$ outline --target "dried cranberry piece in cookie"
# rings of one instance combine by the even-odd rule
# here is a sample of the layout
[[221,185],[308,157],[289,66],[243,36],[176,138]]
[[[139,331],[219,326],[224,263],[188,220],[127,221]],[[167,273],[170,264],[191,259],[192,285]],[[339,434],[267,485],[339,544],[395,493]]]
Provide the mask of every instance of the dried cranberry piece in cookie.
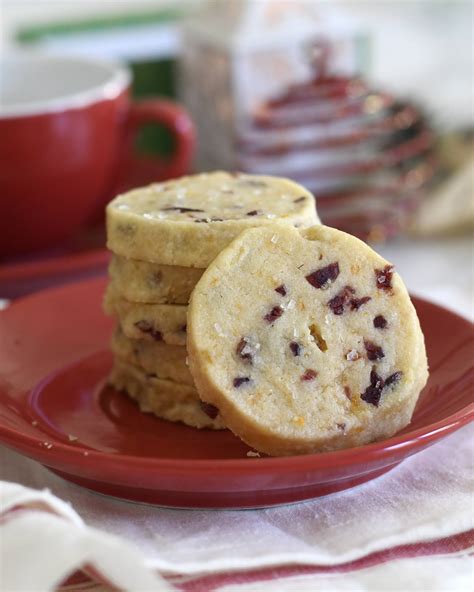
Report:
[[162,341],[163,339],[163,335],[162,335],[161,331],[160,331],[153,329],[150,332],[150,334],[155,341]]
[[361,399],[368,403],[378,407],[382,393],[382,389],[380,388],[374,387],[370,385],[367,388],[361,396]]
[[351,299],[349,303],[350,305],[351,310],[357,310],[364,304],[371,300],[371,297],[367,296],[360,298],[355,298]]
[[276,292],[282,295],[282,296],[286,296],[287,292],[286,286],[283,284],[281,284],[281,285],[276,288],[275,287],[275,292]]
[[371,385],[378,388],[378,387],[383,388],[385,383],[383,379],[378,374],[375,369],[376,368],[372,368],[370,375],[370,381]]
[[283,307],[278,306],[274,306],[270,312],[266,314],[263,318],[269,323],[272,323],[279,318],[280,318],[284,311]]
[[163,337],[162,333],[154,328],[152,324],[148,320],[142,319],[144,320],[136,321],[135,326],[143,333],[148,334],[156,341],[162,341]]
[[134,323],[135,327],[136,327],[141,331],[144,333],[149,333],[152,328],[152,325],[147,320],[143,319]]
[[310,381],[314,380],[317,376],[318,374],[315,370],[311,369],[307,369],[300,377],[301,381]]
[[184,207],[178,206],[172,206],[168,207],[162,208],[162,211],[176,211],[180,213],[195,212],[201,213],[205,211],[204,210]]
[[295,357],[299,356],[301,352],[301,346],[299,343],[292,341],[294,342],[290,342],[289,346],[291,351]]
[[235,377],[233,381],[233,385],[235,388],[239,388],[242,385],[250,382],[250,377]]
[[336,280],[340,272],[338,262],[333,262],[327,266],[319,269],[306,276],[306,280],[314,287],[318,289],[324,288]]
[[249,342],[246,337],[242,337],[238,344],[236,348],[236,352],[239,357],[243,360],[251,364],[253,360],[252,352],[250,347]]
[[365,339],[364,344],[367,354],[367,358],[372,361],[380,360],[385,357],[385,355],[382,348],[370,341],[366,340]]
[[386,378],[385,383],[385,387],[388,387],[395,384],[396,383],[400,380],[403,374],[403,372],[399,371],[397,371]]
[[368,403],[378,407],[384,386],[385,384],[383,379],[377,374],[375,370],[372,370],[370,374],[370,385],[366,389],[361,395],[361,399]]
[[384,380],[378,375],[373,368],[370,375],[370,385],[362,395],[361,393],[361,399],[375,406],[379,405],[380,400],[382,393],[386,388],[395,385],[401,378],[404,372],[398,371],[392,374]]
[[200,401],[200,407],[203,412],[211,419],[216,419],[219,413],[219,409],[215,406],[209,403],[203,402],[205,401]]
[[391,283],[393,274],[394,266],[390,265],[386,265],[383,270],[375,269],[376,281],[377,288],[391,291],[392,287]]
[[344,306],[349,302],[350,298],[356,291],[350,286],[346,286],[328,302],[328,305],[331,309],[334,314],[339,316],[344,313]]
[[379,315],[374,318],[373,323],[374,327],[380,329],[385,329],[388,323],[387,321],[383,315]]

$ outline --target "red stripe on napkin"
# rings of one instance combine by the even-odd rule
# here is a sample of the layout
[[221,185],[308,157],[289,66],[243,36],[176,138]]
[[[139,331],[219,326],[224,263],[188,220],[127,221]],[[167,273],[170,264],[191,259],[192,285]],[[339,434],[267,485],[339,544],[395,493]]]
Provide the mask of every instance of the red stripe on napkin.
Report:
[[210,592],[225,585],[236,584],[244,584],[274,580],[302,575],[340,573],[344,573],[371,567],[394,560],[424,556],[453,554],[465,550],[474,545],[474,529],[453,536],[433,541],[423,542],[395,547],[374,553],[354,561],[333,566],[316,566],[296,565],[267,568],[242,572],[236,572],[210,575],[181,582],[170,580],[177,588],[186,592]]
[[[474,546],[474,529],[441,539],[400,546],[380,551],[351,562],[332,566],[295,565],[281,566],[238,572],[231,572],[207,575],[202,577],[182,576],[173,576],[167,578],[170,583],[183,592],[211,592],[227,585],[234,585],[268,581],[298,576],[318,574],[343,573],[364,569],[395,560],[426,556],[456,554]],[[57,589],[62,592],[91,592],[100,585],[109,584],[95,570],[87,566],[87,574],[80,570],[69,576]],[[186,581],[181,580],[186,577]]]

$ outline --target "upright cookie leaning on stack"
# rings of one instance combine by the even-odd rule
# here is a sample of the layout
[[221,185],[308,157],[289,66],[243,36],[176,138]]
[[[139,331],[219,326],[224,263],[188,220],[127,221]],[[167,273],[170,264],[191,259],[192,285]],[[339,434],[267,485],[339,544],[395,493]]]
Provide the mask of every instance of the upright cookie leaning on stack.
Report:
[[279,223],[303,228],[319,223],[313,196],[302,187],[288,180],[272,177],[217,172],[191,176],[134,190],[115,198],[107,207],[107,226],[108,246],[114,255],[109,269],[110,279],[104,302],[106,312],[117,317],[119,325],[112,341],[115,362],[109,382],[137,401],[143,411],[150,411],[162,418],[182,422],[194,427],[225,428],[221,418],[212,407],[201,402],[186,366],[187,304],[193,289],[208,265],[227,245],[245,229]]
[[258,228],[245,231],[218,256],[205,272],[193,291],[188,316],[188,350],[191,372],[200,396],[219,413],[228,427],[249,445],[272,456],[317,452],[357,446],[388,437],[409,423],[420,392],[428,377],[424,340],[416,313],[401,279],[391,265],[364,243],[348,234],[321,225],[299,231],[288,226],[276,225],[270,228]]

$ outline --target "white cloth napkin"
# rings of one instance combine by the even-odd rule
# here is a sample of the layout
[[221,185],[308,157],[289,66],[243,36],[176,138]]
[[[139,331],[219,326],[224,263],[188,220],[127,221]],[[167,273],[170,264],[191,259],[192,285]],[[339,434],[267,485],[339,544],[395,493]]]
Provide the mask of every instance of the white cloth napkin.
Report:
[[170,586],[144,566],[143,558],[133,545],[95,529],[86,527],[78,515],[70,506],[51,494],[47,490],[37,491],[10,482],[2,482],[0,490],[1,539],[2,551],[0,588],[6,591],[23,590],[53,590],[69,575],[79,568],[87,566],[92,575],[98,575],[98,580],[126,590],[171,590]]

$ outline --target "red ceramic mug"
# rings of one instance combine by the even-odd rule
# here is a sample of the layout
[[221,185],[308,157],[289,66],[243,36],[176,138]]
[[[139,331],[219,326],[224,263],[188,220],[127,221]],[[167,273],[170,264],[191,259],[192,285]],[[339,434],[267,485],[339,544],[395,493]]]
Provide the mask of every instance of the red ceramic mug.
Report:
[[[131,77],[129,71],[121,65],[82,58],[29,55],[19,55],[0,58],[0,258],[61,244],[96,214],[124,183],[125,176],[131,185],[179,176],[188,170],[194,146],[194,129],[190,118],[182,108],[168,100],[154,99],[132,104],[129,95]],[[175,151],[169,159],[133,155],[133,140],[140,127],[146,123],[156,123],[169,129],[174,136]]]

